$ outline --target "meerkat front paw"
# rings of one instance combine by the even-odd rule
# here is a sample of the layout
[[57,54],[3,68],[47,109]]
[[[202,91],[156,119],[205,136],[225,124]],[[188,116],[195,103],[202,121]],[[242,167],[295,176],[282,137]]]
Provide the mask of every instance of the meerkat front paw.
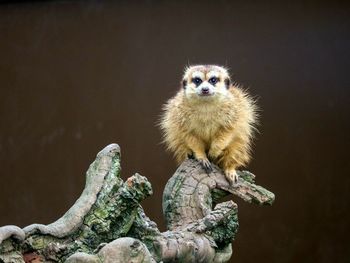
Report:
[[231,184],[237,183],[238,181],[238,177],[239,177],[236,171],[237,170],[233,170],[231,169],[229,170],[225,170],[225,174],[226,178],[229,182]]
[[210,162],[207,158],[197,158],[197,159],[200,163],[204,169],[207,173],[212,172],[213,168],[211,163]]

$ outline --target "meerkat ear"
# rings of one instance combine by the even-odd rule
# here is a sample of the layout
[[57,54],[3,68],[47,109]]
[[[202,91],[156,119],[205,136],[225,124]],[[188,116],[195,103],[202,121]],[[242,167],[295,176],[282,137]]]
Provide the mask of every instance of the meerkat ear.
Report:
[[228,78],[226,79],[224,80],[226,81],[224,81],[227,89],[229,89],[230,85],[230,79]]
[[183,80],[182,82],[182,86],[184,90],[185,89],[187,84],[187,80]]

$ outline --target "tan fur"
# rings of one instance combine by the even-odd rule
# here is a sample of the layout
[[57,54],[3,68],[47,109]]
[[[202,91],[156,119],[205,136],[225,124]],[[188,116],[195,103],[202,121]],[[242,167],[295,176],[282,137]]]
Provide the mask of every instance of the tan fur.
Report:
[[[186,157],[193,154],[195,158],[202,162],[209,162],[208,159],[223,169],[227,177],[230,181],[234,181],[238,178],[235,170],[239,167],[247,164],[250,158],[251,141],[257,116],[254,101],[238,86],[234,85],[230,85],[229,90],[225,85],[225,80],[230,78],[225,68],[211,65],[197,66],[187,68],[184,75],[184,80],[188,82],[184,89],[182,89],[164,105],[164,113],[162,117],[160,125],[164,133],[164,140],[169,150],[173,152],[178,162],[182,162]],[[198,88],[192,81],[192,74],[203,76],[203,85],[209,85],[215,95],[203,97],[198,95]],[[218,76],[219,80],[217,84],[210,86],[208,80],[213,74]]]

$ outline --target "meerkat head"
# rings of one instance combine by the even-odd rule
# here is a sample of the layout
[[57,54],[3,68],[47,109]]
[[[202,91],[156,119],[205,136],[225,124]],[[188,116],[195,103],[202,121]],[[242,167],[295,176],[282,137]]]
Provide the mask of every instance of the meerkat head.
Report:
[[214,65],[199,65],[195,66],[191,66],[185,69],[185,72],[183,77],[182,84],[186,97],[193,99],[204,100],[215,99],[225,97],[227,96],[230,83],[230,78],[227,70],[223,67],[218,66]]

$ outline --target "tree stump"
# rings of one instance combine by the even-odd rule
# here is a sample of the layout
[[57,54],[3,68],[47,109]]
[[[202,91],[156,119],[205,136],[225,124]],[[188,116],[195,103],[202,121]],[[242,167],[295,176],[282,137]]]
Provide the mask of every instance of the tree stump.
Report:
[[161,233],[156,224],[146,216],[140,204],[142,200],[152,194],[152,188],[146,177],[136,174],[124,181],[120,178],[120,147],[116,144],[111,144],[98,153],[96,159],[90,166],[86,174],[86,183],[83,193],[73,206],[58,220],[48,225],[32,224],[22,229],[15,226],[0,227],[0,262],[10,263],[39,262],[132,262],[136,263],[165,262],[226,262],[230,259],[232,252],[231,244],[238,230],[237,205],[232,201],[220,203],[220,198],[232,193],[248,202],[263,205],[271,205],[274,200],[274,194],[254,183],[254,175],[246,171],[239,172],[240,177],[236,184],[230,185],[220,169],[216,167],[208,174],[196,160],[188,159],[182,163],[166,185],[163,196],[163,211],[167,224],[168,231]]

